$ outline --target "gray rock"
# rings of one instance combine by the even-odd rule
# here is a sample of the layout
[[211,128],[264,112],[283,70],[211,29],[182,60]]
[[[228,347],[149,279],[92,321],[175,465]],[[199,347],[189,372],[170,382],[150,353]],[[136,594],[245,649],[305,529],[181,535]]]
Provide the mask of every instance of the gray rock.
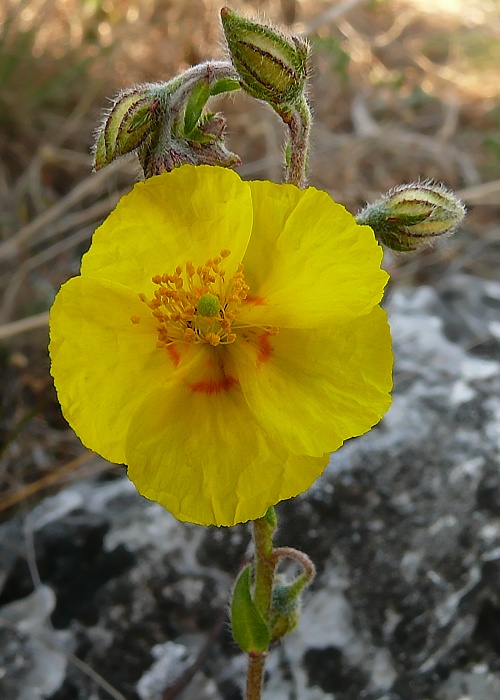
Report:
[[31,595],[3,606],[1,610],[0,623],[3,628],[0,632],[1,647],[0,676],[4,691],[3,697],[21,700],[41,700],[53,694],[60,686],[64,679],[67,667],[67,652],[71,647],[71,636],[66,632],[54,632],[49,619],[55,607],[55,595],[49,587],[41,585]]

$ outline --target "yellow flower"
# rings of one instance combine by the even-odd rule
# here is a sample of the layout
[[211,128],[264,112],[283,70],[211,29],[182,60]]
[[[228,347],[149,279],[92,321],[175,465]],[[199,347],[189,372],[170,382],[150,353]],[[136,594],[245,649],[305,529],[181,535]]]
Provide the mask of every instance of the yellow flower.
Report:
[[378,306],[388,275],[380,269],[382,253],[369,227],[356,225],[354,218],[324,192],[258,181],[244,183],[236,173],[216,166],[185,166],[137,184],[95,232],[90,250],[83,258],[80,276],[71,279],[60,289],[50,314],[52,372],[64,415],[84,444],[112,462],[128,464],[128,474],[141,494],[162,504],[179,519],[202,524],[230,525],[263,516],[269,506],[305,491],[322,472],[330,456],[346,439],[364,433],[377,423],[390,404],[392,356],[386,313]]

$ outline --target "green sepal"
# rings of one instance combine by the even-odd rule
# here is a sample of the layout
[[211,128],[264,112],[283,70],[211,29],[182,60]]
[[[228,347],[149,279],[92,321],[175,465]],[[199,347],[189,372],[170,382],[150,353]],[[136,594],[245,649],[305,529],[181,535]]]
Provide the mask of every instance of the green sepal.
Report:
[[127,132],[132,132],[145,126],[149,126],[150,122],[154,124],[154,116],[157,108],[156,105],[159,101],[159,100],[147,105],[137,110],[136,114],[131,117],[130,123],[127,127]]
[[205,133],[196,126],[186,137],[190,143],[205,144],[209,144],[213,143],[217,140],[213,135],[209,133]]
[[240,648],[245,652],[263,652],[267,650],[270,642],[270,630],[254,602],[251,593],[251,574],[252,568],[249,564],[240,574],[236,582],[231,603],[231,621],[233,637]]
[[100,169],[112,161],[107,157],[106,149],[105,132],[102,127],[98,133],[97,138],[94,149],[94,155],[93,166],[96,171]]
[[212,133],[210,130],[211,123],[216,116],[214,113],[203,113],[197,124],[186,137],[191,142],[195,142],[199,144],[206,144],[215,143],[223,134]]
[[270,506],[264,516],[267,524],[271,529],[273,531],[276,529],[277,525],[277,518],[275,510],[273,506]]

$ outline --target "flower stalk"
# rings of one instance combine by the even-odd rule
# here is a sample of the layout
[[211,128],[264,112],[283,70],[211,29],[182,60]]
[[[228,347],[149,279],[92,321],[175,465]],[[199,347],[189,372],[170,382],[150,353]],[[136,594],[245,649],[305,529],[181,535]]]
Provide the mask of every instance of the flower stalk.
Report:
[[245,700],[261,700],[264,675],[267,652],[248,652],[248,665]]
[[[245,700],[261,700],[264,676],[265,664],[270,644],[277,642],[297,626],[300,615],[300,597],[305,587],[310,584],[315,574],[315,567],[307,555],[290,547],[274,548],[272,538],[277,526],[276,514],[272,506],[264,517],[253,521],[254,557],[253,567],[247,566],[240,575],[235,586],[231,608],[233,634],[238,644],[248,655],[248,665]],[[302,568],[302,572],[291,582],[285,581],[284,577],[275,573],[278,565],[282,558],[294,559]],[[252,567],[254,573],[253,592],[250,583],[250,571]]]
[[278,112],[283,121],[287,125],[289,132],[289,139],[285,149],[286,157],[286,167],[285,171],[284,182],[289,184],[293,184],[302,189],[306,187],[309,147],[309,143],[311,120],[311,114],[309,106],[304,96],[299,103],[291,109],[286,108]]
[[270,508],[265,516],[253,522],[253,531],[255,551],[255,586],[254,601],[262,616],[267,621],[269,617],[275,568],[277,563],[274,554],[272,536],[277,524],[274,508]]

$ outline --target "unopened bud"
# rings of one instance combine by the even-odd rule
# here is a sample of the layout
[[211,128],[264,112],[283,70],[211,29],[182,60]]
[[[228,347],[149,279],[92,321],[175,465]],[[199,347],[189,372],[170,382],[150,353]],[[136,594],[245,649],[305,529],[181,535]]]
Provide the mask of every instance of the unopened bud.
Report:
[[231,58],[240,78],[240,84],[250,95],[274,105],[292,104],[298,101],[303,94],[307,75],[307,62],[309,54],[309,44],[299,37],[288,37],[279,31],[256,21],[246,19],[227,8],[221,8],[221,20]]
[[141,146],[157,129],[160,121],[161,103],[156,86],[152,84],[135,87],[122,92],[117,97],[96,134],[96,142],[94,150],[94,169],[99,170],[110,163],[119,156],[132,152]]
[[442,185],[429,182],[424,182],[398,186],[392,189],[379,200],[366,206],[356,217],[357,224],[369,224],[380,243],[393,250],[404,252],[413,251],[425,244],[430,243],[436,238],[452,234],[464,219],[466,211],[463,203]]
[[271,643],[275,642],[291,632],[296,628],[300,619],[301,602],[300,595],[300,591],[297,591],[293,584],[289,584],[278,582],[273,585],[270,618]]

